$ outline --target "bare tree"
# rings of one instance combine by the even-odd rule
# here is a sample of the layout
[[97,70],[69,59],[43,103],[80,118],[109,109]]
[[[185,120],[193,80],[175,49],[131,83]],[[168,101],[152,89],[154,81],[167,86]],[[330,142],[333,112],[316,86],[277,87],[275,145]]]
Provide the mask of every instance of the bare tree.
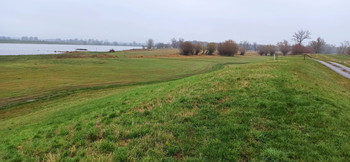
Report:
[[279,49],[282,53],[284,56],[291,50],[291,46],[290,46],[288,41],[286,40],[285,40],[282,42],[277,43],[277,45]]
[[181,52],[181,54],[186,55],[192,55],[194,51],[194,44],[193,46],[192,42],[188,41],[181,43],[179,47]]
[[266,47],[263,45],[259,45],[257,49],[260,56],[267,55],[268,52],[267,51]]
[[201,43],[196,43],[194,47],[194,54],[198,55],[203,49],[203,45],[202,47]]
[[228,40],[222,43],[219,43],[217,48],[220,55],[227,56],[233,56],[238,52],[239,48],[237,44],[232,40]]
[[152,49],[153,45],[154,47],[154,40],[152,39],[148,39],[147,43],[146,41],[147,46],[147,50],[148,48],[149,50]]
[[293,36],[293,39],[297,44],[302,45],[303,41],[306,39],[311,39],[311,32],[310,32],[307,30],[300,30],[296,32],[295,32]]
[[347,54],[347,53],[350,48],[350,42],[348,41],[343,41],[345,42],[341,42],[341,44],[337,49],[337,53],[340,54]]
[[184,39],[183,38],[179,38],[178,41],[178,48],[183,42],[184,44]]
[[216,43],[208,43],[207,48],[207,53],[208,55],[212,55],[216,50],[217,46],[216,48]]
[[322,53],[328,54],[332,54],[337,53],[337,47],[335,45],[329,44],[325,44],[323,49]]
[[240,53],[240,55],[244,56],[246,52],[246,49],[244,47],[240,47],[239,49]]
[[256,42],[255,41],[252,45],[252,50],[257,51],[258,50],[258,46]]
[[178,43],[176,39],[174,38],[172,39],[171,40],[171,47],[174,48],[178,48]]
[[270,54],[270,56],[273,56],[276,52],[276,46],[272,45],[266,45],[265,48],[266,52]]
[[250,50],[251,48],[251,44],[247,41],[242,41],[244,42],[240,42],[239,46],[247,50]]
[[157,49],[168,48],[172,47],[171,46],[170,44],[160,43],[156,43],[155,46]]
[[323,51],[323,47],[324,47],[326,43],[325,43],[324,39],[323,39],[319,37],[318,37],[316,41],[314,41],[310,42],[310,46],[312,47],[314,52],[317,53],[321,53]]

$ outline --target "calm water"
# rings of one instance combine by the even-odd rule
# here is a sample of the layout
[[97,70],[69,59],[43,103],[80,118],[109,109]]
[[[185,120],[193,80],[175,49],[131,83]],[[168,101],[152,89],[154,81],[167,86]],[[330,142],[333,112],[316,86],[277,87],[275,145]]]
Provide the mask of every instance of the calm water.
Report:
[[111,50],[109,49],[113,49],[116,51],[128,50],[133,49],[139,49],[142,47],[132,46],[108,46],[88,45],[67,45],[47,44],[4,44],[0,43],[0,55],[24,55],[45,54],[58,54],[67,51],[74,51],[77,49],[86,49],[89,51],[96,51],[103,52]]

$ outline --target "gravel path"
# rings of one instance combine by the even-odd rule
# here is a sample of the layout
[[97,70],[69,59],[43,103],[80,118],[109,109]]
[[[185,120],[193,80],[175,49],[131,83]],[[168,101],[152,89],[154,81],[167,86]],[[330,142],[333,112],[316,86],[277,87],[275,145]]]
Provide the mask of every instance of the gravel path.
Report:
[[326,66],[339,74],[350,79],[350,68],[345,66],[344,65],[333,62],[329,62],[329,63],[327,62],[315,59],[313,60],[315,60]]

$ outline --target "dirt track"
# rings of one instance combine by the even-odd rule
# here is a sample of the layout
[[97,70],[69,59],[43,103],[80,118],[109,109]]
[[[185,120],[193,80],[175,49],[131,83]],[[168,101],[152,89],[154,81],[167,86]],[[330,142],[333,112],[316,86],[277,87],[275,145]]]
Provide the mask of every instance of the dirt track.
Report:
[[339,74],[350,79],[350,68],[345,66],[344,65],[333,62],[327,62],[315,59],[313,60],[315,60],[326,66]]

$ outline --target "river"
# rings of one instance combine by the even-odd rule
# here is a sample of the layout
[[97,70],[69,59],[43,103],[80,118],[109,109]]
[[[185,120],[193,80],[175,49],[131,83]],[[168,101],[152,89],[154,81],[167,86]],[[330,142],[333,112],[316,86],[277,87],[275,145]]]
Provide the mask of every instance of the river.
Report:
[[88,51],[92,51],[105,52],[111,50],[109,49],[113,49],[116,51],[120,51],[134,49],[139,49],[143,47],[133,46],[113,46],[91,45],[72,45],[50,44],[16,44],[0,43],[0,55],[27,55],[48,54],[58,54],[67,51],[74,51],[77,49],[87,49]]

